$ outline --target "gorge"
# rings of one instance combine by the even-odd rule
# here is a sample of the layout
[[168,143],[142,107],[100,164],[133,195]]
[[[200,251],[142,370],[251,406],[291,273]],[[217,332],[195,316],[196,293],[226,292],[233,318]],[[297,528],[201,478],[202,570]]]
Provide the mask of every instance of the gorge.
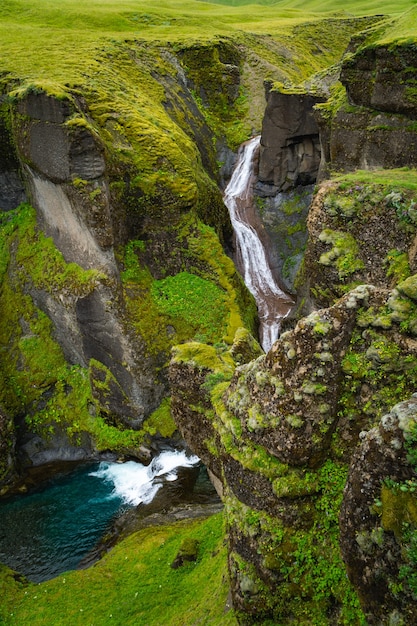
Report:
[[[204,520],[174,519],[167,507],[165,526],[132,528],[92,567],[34,585],[6,566],[0,567],[0,621],[10,624],[64,623],[161,624],[192,624],[406,625],[416,623],[416,458],[417,324],[416,95],[416,9],[406,2],[384,8],[347,3],[345,12],[311,3],[246,7],[190,2],[143,8],[134,0],[119,4],[67,0],[59,9],[51,3],[16,0],[1,7],[0,123],[1,291],[0,483],[3,497],[29,486],[28,471],[60,462],[97,463],[111,456],[115,461],[149,463],[167,442],[190,449],[203,461],[223,502],[223,512]],[[259,162],[253,175],[251,210],[267,249],[267,266],[281,278],[286,297],[278,290],[281,333],[278,340],[258,329],[263,314],[238,271],[242,256],[232,229],[236,192],[249,209],[233,172],[240,144],[251,150],[259,140]],[[195,561],[170,567],[191,546]],[[230,217],[222,198],[234,205]],[[239,221],[234,230],[247,233]]]

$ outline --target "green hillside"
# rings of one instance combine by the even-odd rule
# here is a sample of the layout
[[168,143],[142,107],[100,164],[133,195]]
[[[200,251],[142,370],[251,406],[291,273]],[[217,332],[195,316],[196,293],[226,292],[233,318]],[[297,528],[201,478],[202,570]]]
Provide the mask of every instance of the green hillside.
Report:
[[[223,1],[229,8],[215,4],[188,0],[184,1],[170,0],[155,3],[126,0],[115,2],[111,0],[93,0],[87,3],[76,0],[63,0],[58,3],[51,0],[5,0],[0,7],[0,72],[22,78],[39,78],[51,81],[64,79],[65,83],[77,83],[90,71],[94,72],[100,63],[97,53],[106,43],[130,39],[156,42],[203,41],[218,35],[238,38],[245,33],[258,34],[267,34],[274,37],[290,34],[293,27],[302,22],[331,16],[339,18],[377,14],[397,15],[411,8],[415,4],[410,0],[382,3],[375,0],[365,4],[356,0],[349,0],[342,5],[332,0],[284,0],[280,2],[264,1],[251,6],[244,0]],[[412,29],[413,25],[405,18],[400,28]]]

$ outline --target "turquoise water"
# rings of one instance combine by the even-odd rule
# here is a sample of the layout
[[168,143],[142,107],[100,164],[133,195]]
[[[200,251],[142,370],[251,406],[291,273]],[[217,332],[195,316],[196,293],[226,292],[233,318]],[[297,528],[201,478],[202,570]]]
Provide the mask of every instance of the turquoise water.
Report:
[[25,576],[33,582],[42,582],[69,570],[77,568],[82,560],[97,543],[115,518],[130,507],[150,502],[162,484],[161,477],[167,480],[176,480],[175,467],[189,467],[199,462],[197,457],[188,458],[183,452],[162,452],[148,467],[138,463],[99,463],[81,466],[70,474],[56,476],[41,488],[29,494],[0,500],[0,561]]

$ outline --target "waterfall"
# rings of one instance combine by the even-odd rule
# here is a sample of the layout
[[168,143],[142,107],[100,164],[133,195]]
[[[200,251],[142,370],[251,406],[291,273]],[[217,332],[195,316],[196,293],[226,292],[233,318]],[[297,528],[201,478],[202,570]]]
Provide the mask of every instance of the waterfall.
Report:
[[281,320],[289,313],[293,302],[280,288],[272,273],[266,254],[265,249],[256,230],[253,225],[256,216],[252,191],[253,181],[253,165],[259,149],[260,137],[258,136],[244,143],[240,148],[236,165],[230,181],[224,192],[224,203],[228,208],[236,240],[236,262],[246,285],[254,297],[257,305],[260,324],[260,341],[264,350],[268,351],[278,337]]

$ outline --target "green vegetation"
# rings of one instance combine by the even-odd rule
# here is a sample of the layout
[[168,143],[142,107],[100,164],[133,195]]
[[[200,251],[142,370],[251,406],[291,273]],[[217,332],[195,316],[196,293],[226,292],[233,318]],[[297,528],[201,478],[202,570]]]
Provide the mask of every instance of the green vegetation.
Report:
[[[155,281],[146,264],[150,246],[142,241],[131,241],[124,250],[122,278],[130,320],[146,342],[148,351],[155,354],[163,350],[168,360],[170,348],[177,343],[196,340],[214,344],[223,340],[230,344],[238,327],[246,326],[253,330],[256,317],[256,307],[252,297],[247,294],[232,262],[225,254],[213,229],[203,224],[192,216],[186,215],[173,232],[181,256],[172,259],[174,264],[187,269]],[[158,272],[170,270],[170,259],[164,256],[154,261],[158,266]]]
[[[229,586],[223,582],[227,573],[225,548],[223,542],[223,523],[221,513],[206,520],[180,522],[173,526],[144,529],[130,536],[117,545],[98,563],[87,570],[69,572],[49,581],[38,584],[29,584],[15,579],[7,568],[0,568],[0,587],[2,591],[2,600],[0,608],[0,622],[6,626],[25,624],[41,625],[52,623],[59,626],[80,625],[98,623],[102,626],[116,624],[143,626],[160,626],[162,614],[164,626],[179,626],[196,623],[216,626],[236,626],[236,621],[232,611],[226,613],[225,608]],[[183,542],[199,540],[197,562],[189,562],[175,570],[171,566]]]
[[392,288],[407,279],[412,280],[410,262],[412,258],[412,248],[417,226],[415,170],[408,168],[390,170],[352,173],[336,176],[325,187],[321,208],[325,213],[324,227],[314,245],[316,258],[311,267],[306,267],[304,271],[315,277],[311,282],[311,290],[321,307],[327,306],[359,284],[373,284]]
[[221,325],[227,313],[225,294],[215,284],[187,272],[182,272],[173,276],[153,283],[151,293],[159,313],[167,315],[175,326],[175,319],[182,318],[188,324],[197,329],[202,333],[208,343],[215,341],[219,333],[215,332]]
[[[90,375],[92,368],[103,371],[102,389],[104,393],[114,379],[111,373],[102,363],[92,360],[89,369],[67,363],[61,348],[54,337],[54,327],[48,316],[36,306],[27,291],[34,288],[45,291],[53,298],[59,298],[63,292],[69,300],[89,294],[99,282],[108,280],[105,275],[95,270],[84,270],[74,263],[67,264],[50,238],[46,238],[36,226],[34,209],[27,205],[23,205],[14,211],[2,214],[1,231],[2,289],[0,295],[0,306],[3,317],[0,334],[1,345],[5,346],[0,355],[0,363],[3,374],[0,390],[0,402],[10,415],[22,414],[31,431],[40,434],[47,442],[53,435],[66,435],[74,445],[80,444],[88,432],[97,449],[133,453],[148,437],[157,432],[169,437],[175,430],[167,401],[152,415],[143,430],[120,429],[106,422],[100,413],[101,408],[93,394]],[[94,385],[100,384],[96,378]]]
[[[349,349],[343,359],[342,366],[345,376],[342,386],[339,404],[339,416],[348,421],[358,431],[372,427],[377,424],[379,419],[393,406],[411,395],[415,390],[417,383],[417,367],[415,357],[403,342],[391,340],[384,332],[384,327],[389,329],[392,322],[388,324],[390,310],[381,311],[369,308],[365,317],[359,310],[358,323],[364,330],[353,334]],[[408,326],[400,321],[404,334],[408,333]],[[409,310],[405,315],[410,315]]]
[[282,623],[286,620],[297,620],[297,624],[327,624],[329,607],[333,603],[341,607],[339,624],[366,624],[357,598],[347,579],[339,548],[339,531],[338,518],[347,472],[346,466],[328,460],[318,471],[292,470],[291,474],[276,478],[275,482],[278,495],[294,498],[315,494],[315,497],[306,501],[302,510],[302,516],[310,520],[309,525],[301,530],[295,530],[267,514],[243,505],[235,498],[226,498],[226,509],[227,519],[248,537],[258,537],[258,551],[264,567],[279,575],[279,582],[272,590],[260,579],[254,567],[237,554],[233,555],[235,572],[242,588],[242,581],[254,595],[253,602],[269,617],[273,615],[275,619],[264,619],[261,624],[273,624]]
[[321,255],[318,263],[325,265],[329,265],[334,262],[338,272],[339,278],[341,279],[363,268],[364,264],[358,257],[358,246],[355,240],[351,234],[338,231],[333,231],[329,229],[324,229],[319,237],[320,241],[332,245],[331,250]]

